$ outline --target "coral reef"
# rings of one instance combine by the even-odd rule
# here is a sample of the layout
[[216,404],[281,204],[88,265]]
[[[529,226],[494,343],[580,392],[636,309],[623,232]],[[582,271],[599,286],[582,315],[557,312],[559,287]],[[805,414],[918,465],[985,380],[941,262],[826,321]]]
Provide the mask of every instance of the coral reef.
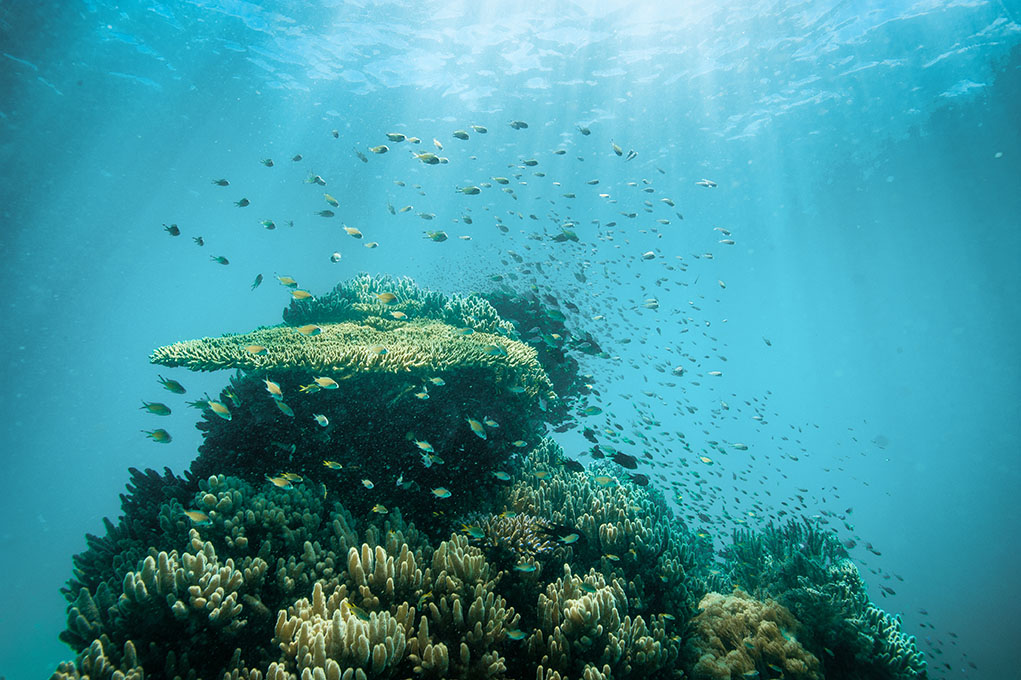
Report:
[[898,621],[870,604],[859,574],[835,538],[806,522],[736,534],[721,564],[708,541],[687,530],[646,476],[624,476],[604,459],[583,468],[542,432],[565,411],[554,384],[571,400],[584,394],[577,365],[565,349],[588,350],[570,336],[555,302],[496,296],[493,303],[529,330],[522,336],[486,299],[421,291],[410,279],[361,276],[316,299],[296,301],[284,312],[285,325],[171,345],[154,351],[153,362],[202,370],[237,370],[218,397],[197,399],[203,443],[185,476],[133,469],[118,522],[104,520],[105,536],[90,535],[64,591],[69,610],[62,638],[78,656],[55,670],[54,679],[364,680],[390,678],[535,678],[539,680],[702,677],[881,678],[912,680],[925,677],[924,662]]

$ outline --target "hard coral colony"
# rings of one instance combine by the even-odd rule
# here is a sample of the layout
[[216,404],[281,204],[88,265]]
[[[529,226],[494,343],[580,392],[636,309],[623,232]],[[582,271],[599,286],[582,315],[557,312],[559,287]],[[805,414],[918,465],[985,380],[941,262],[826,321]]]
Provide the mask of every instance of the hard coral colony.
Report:
[[[582,467],[543,432],[569,416],[568,406],[580,399],[578,364],[550,352],[540,338],[522,340],[513,321],[529,325],[535,304],[501,297],[504,319],[485,298],[424,292],[408,279],[360,276],[325,295],[291,302],[282,325],[158,348],[152,362],[197,370],[236,369],[216,403],[231,404],[229,421],[204,408],[200,453],[183,476],[134,469],[118,523],[107,521],[105,536],[90,536],[64,592],[69,604],[64,640],[78,655],[57,668],[53,678],[225,678],[259,680],[343,680],[378,678],[860,678],[922,678],[925,663],[897,621],[869,603],[862,580],[835,537],[807,521],[737,534],[719,562],[709,541],[676,517],[658,489],[630,478],[604,459]],[[467,418],[480,423],[485,439],[463,425]]]

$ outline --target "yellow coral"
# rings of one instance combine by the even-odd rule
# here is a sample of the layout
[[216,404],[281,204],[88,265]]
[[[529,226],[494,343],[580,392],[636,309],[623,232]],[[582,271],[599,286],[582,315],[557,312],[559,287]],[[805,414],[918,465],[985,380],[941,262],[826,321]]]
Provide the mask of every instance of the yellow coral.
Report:
[[794,635],[800,624],[786,608],[772,600],[760,601],[755,599],[736,588],[733,594],[708,593],[699,604],[700,613],[691,621],[694,633],[691,640],[691,650],[698,659],[693,668],[694,679],[722,680],[758,670],[760,677],[769,677],[768,666],[775,666],[782,669],[785,677],[797,680],[818,680],[819,660],[798,642]]
[[[263,327],[247,333],[179,342],[156,349],[150,357],[150,362],[172,367],[181,366],[198,371],[233,369],[251,371],[289,368],[346,374],[369,372],[410,373],[423,378],[445,371],[469,368],[486,370],[498,385],[509,387],[521,386],[530,397],[555,398],[549,379],[539,363],[534,349],[523,343],[498,335],[478,332],[466,335],[453,326],[432,320],[420,320],[401,323],[372,318],[359,323],[345,322],[319,325],[321,332],[306,336],[291,326]],[[255,352],[245,349],[254,345],[264,347],[266,351]]]

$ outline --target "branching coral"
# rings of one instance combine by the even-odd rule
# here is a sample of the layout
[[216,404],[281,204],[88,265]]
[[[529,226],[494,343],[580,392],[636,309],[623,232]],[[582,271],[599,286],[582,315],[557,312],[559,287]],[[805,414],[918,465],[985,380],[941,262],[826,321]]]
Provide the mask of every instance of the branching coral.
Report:
[[[54,678],[280,680],[368,680],[372,678],[531,678],[539,680],[703,677],[728,679],[742,673],[807,679],[868,677],[911,680],[924,677],[924,663],[898,621],[870,604],[858,572],[833,537],[808,523],[737,534],[724,568],[711,575],[712,545],[688,532],[652,485],[613,477],[615,469],[602,461],[583,468],[540,432],[556,414],[552,386],[534,348],[557,366],[566,389],[576,390],[577,366],[566,358],[564,317],[534,301],[500,303],[547,317],[525,340],[483,298],[422,292],[410,279],[361,276],[314,300],[295,301],[284,314],[287,325],[175,344],[154,351],[152,361],[200,370],[237,369],[214,414],[209,396],[192,403],[203,409],[201,453],[185,478],[134,469],[119,522],[106,521],[106,536],[90,536],[67,587],[68,625],[62,636],[79,658],[58,668]],[[710,583],[745,584],[755,596],[710,594],[695,608]],[[690,633],[685,656],[681,635]]]
[[646,488],[624,481],[607,483],[603,476],[569,471],[557,463],[563,459],[563,453],[555,442],[547,438],[529,456],[526,465],[545,474],[527,476],[511,487],[510,496],[515,510],[545,518],[561,528],[561,534],[576,532],[579,540],[572,545],[573,565],[584,570],[594,566],[610,576],[623,576],[627,582],[629,599],[642,611],[656,603],[658,608],[654,613],[666,612],[683,620],[695,608],[696,595],[688,590],[695,575],[695,555],[689,543],[691,539],[660,497]]
[[285,659],[280,665],[296,668],[303,676],[311,670],[313,678],[321,674],[326,678],[392,678],[396,668],[404,658],[406,645],[406,630],[415,611],[403,604],[397,618],[386,611],[368,614],[352,608],[345,596],[345,588],[339,587],[327,598],[320,584],[316,583],[311,601],[306,599],[298,600],[287,612],[281,611],[278,616],[274,639],[279,644]]
[[925,676],[925,663],[913,640],[901,634],[899,621],[871,604],[857,567],[846,557],[846,551],[833,534],[822,531],[809,522],[792,522],[780,527],[769,526],[759,535],[744,531],[735,533],[733,545],[726,552],[733,582],[750,588],[756,598],[772,598],[789,609],[806,626],[801,641],[819,657],[821,670],[829,680],[860,677],[863,673],[872,679],[911,680]]
[[[371,322],[373,318],[391,322],[398,315],[412,319],[433,319],[460,328],[469,328],[477,332],[514,337],[516,333],[512,324],[503,320],[489,302],[479,296],[455,294],[449,297],[441,293],[420,289],[411,278],[385,275],[374,277],[363,273],[349,281],[338,284],[331,292],[315,299],[295,301],[284,312],[284,321],[291,325],[338,323],[352,321],[360,323]],[[385,305],[380,296],[390,301]]]

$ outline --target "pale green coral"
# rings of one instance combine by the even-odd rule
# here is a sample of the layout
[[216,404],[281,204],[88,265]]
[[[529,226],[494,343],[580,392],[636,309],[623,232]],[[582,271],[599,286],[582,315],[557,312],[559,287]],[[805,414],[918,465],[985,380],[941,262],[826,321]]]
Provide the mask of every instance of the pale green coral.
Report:
[[[338,284],[331,292],[312,300],[294,301],[283,314],[287,324],[296,325],[346,322],[373,323],[377,320],[392,321],[396,312],[410,319],[433,319],[461,328],[469,328],[478,332],[516,337],[514,325],[502,319],[488,301],[476,295],[446,294],[420,289],[410,277],[373,276],[363,273],[349,281]],[[378,296],[389,293],[397,297],[385,305]]]
[[608,675],[608,670],[618,676],[625,677],[633,673],[646,677],[669,667],[678,655],[679,643],[668,635],[661,619],[647,624],[641,615],[630,616],[625,582],[621,579],[606,580],[602,574],[593,570],[583,579],[573,575],[565,564],[563,576],[549,585],[539,596],[537,611],[539,626],[530,638],[528,647],[531,655],[542,659],[543,667],[559,672],[564,678],[595,674]]
[[[422,379],[447,371],[480,369],[500,388],[522,387],[528,396],[553,399],[552,385],[538,361],[535,350],[523,343],[493,334],[477,332],[465,335],[451,325],[430,320],[402,322],[374,319],[358,324],[349,322],[321,324],[319,334],[306,336],[291,326],[262,327],[246,334],[232,335],[179,342],[156,349],[150,357],[151,362],[171,367],[180,366],[199,371],[230,369],[255,371],[298,369],[344,378],[355,374],[376,373],[409,374]],[[254,345],[266,348],[264,353],[245,350]]]
[[304,676],[311,671],[313,677],[321,675],[327,679],[343,680],[393,677],[397,665],[404,659],[406,644],[406,631],[415,612],[405,604],[398,608],[397,617],[386,611],[359,615],[349,606],[345,587],[339,586],[327,597],[318,582],[314,588],[312,598],[299,600],[286,612],[279,612],[274,638],[283,652],[285,667],[292,666]]
[[[694,556],[678,530],[678,523],[662,499],[643,487],[615,480],[609,484],[601,484],[588,472],[568,472],[560,463],[563,459],[563,451],[552,439],[546,438],[530,453],[526,462],[529,467],[550,472],[541,479],[533,475],[517,481],[510,489],[510,499],[515,511],[547,518],[551,523],[571,527],[584,538],[589,551],[585,558],[602,558],[601,567],[607,574],[627,576],[628,597],[643,607],[651,606],[653,592],[662,594],[657,600],[663,611],[684,612],[694,608],[695,599],[684,584],[692,578]],[[576,548],[573,555],[582,557]]]

